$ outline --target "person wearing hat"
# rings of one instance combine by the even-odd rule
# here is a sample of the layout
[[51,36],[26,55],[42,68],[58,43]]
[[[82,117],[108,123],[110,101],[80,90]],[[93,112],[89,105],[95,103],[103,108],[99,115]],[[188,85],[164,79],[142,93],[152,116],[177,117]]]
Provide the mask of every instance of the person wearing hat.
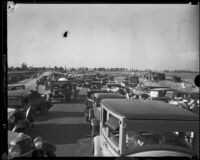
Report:
[[191,111],[194,107],[195,103],[195,101],[194,97],[191,96],[189,100],[187,109]]

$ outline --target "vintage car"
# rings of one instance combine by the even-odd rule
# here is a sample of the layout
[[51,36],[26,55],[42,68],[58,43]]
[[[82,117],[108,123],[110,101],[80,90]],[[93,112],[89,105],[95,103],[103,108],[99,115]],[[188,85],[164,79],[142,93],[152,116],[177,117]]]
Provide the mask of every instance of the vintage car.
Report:
[[146,98],[145,99],[149,97],[149,93],[151,89],[164,88],[168,89],[168,87],[162,86],[157,86],[145,85],[143,86],[137,87],[133,89],[132,88],[130,95],[131,93],[131,96],[135,95],[137,97],[142,96],[142,98]]
[[168,88],[153,88],[155,89],[150,89],[149,92],[149,99],[152,100],[162,101],[168,103],[168,102],[170,99],[167,95],[171,92],[175,91],[175,90]]
[[110,92],[114,93],[118,92],[121,87],[121,84],[113,83],[107,83],[106,85],[108,92]]
[[20,90],[25,90],[25,85],[19,84],[13,84],[11,85],[12,84],[8,85],[7,89],[9,90],[7,91]]
[[84,79],[83,87],[90,87],[90,86],[92,79]]
[[173,83],[174,82],[181,83],[182,81],[181,77],[179,76],[173,75],[172,78]]
[[133,75],[127,79],[129,79],[129,82],[134,83],[139,83],[139,76],[135,75]]
[[34,117],[34,111],[31,107],[30,105],[29,107],[25,112],[24,109],[19,109],[12,107],[14,108],[9,108],[7,109],[8,113],[8,130],[14,132],[22,132],[27,133],[29,128],[30,129],[33,125]]
[[125,97],[123,95],[114,93],[95,93],[94,96],[94,101],[92,105],[92,108],[89,109],[89,116],[88,121],[89,119],[89,125],[91,129],[91,133],[92,137],[96,135],[99,128],[99,124],[101,105],[101,101],[104,99],[125,99]]
[[129,99],[114,99],[107,99],[102,101],[101,105],[100,118],[100,127],[99,134],[93,138],[93,148],[94,156],[111,156],[118,157],[116,156],[139,157],[188,157],[190,158],[195,157],[199,157],[199,117],[191,112],[177,107],[173,107],[169,104],[162,102],[158,101],[136,100],[133,101]]
[[30,105],[31,105],[32,109],[45,115],[47,114],[49,110],[52,105],[47,101],[46,100],[46,96],[37,92],[38,91],[28,90],[17,90],[15,91],[8,91],[8,107],[20,108],[25,110],[25,112]]
[[92,81],[90,84],[90,89],[101,89],[102,84],[101,81]]
[[129,89],[133,89],[133,88],[137,87],[138,83],[127,83],[129,84],[125,85],[129,87]]
[[50,77],[51,76],[45,75],[47,76],[43,76],[36,81],[36,84],[39,85],[45,85],[47,81]]
[[47,141],[42,140],[42,138],[40,137],[36,137],[33,141],[31,137],[23,133],[19,133],[13,132],[8,131],[8,159],[12,159],[16,157],[55,157],[56,155],[55,153],[56,149],[55,145]]
[[50,98],[52,103],[53,99],[54,101],[56,100],[57,102],[57,100],[62,102],[65,103],[71,99],[72,90],[71,83],[68,81],[51,81],[51,89]]
[[94,102],[94,94],[97,93],[108,93],[108,91],[106,90],[97,90],[89,89],[87,92],[87,98],[85,102],[85,110],[84,108],[85,113],[86,121],[89,121],[89,109],[93,107],[92,106]]
[[72,90],[71,97],[70,99],[74,99],[74,98],[78,97],[79,91],[78,87],[78,83],[72,82],[71,81],[71,86]]

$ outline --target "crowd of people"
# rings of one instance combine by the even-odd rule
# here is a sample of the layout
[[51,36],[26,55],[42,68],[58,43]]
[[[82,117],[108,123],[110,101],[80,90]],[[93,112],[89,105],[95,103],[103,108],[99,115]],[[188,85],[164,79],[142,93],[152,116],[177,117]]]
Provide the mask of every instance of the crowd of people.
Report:
[[176,94],[169,102],[169,104],[173,104],[174,105],[179,106],[186,109],[196,113],[199,113],[199,98],[192,95],[187,94],[189,95],[184,94],[182,97],[178,97]]
[[[200,107],[199,101],[199,97],[193,95],[187,94],[183,94],[182,96],[174,95],[168,102],[169,104],[173,104],[174,105],[188,110],[193,112],[197,114],[199,114],[199,105]],[[148,94],[134,94],[129,88],[125,87],[120,87],[117,93],[119,93],[125,96],[126,99],[139,99],[144,100],[148,99]],[[144,84],[138,84],[138,86],[134,89],[136,90],[140,90],[143,85]]]

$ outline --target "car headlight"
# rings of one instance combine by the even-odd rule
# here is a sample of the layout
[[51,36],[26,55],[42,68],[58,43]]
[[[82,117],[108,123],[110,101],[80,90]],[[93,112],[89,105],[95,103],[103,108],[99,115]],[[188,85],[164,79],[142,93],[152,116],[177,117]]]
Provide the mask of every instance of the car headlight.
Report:
[[36,137],[33,141],[35,148],[38,149],[42,148],[42,138],[40,137]]
[[20,156],[21,152],[21,149],[19,145],[13,145],[15,146],[11,146],[9,150],[9,156],[12,158]]
[[45,97],[44,93],[43,95],[42,93],[41,97]]

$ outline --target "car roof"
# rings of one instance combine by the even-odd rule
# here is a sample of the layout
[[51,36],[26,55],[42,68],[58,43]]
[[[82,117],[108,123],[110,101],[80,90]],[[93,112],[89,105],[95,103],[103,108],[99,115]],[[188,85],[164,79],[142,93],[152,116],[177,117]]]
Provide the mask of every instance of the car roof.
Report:
[[12,91],[8,91],[8,96],[22,96],[29,95],[32,93],[30,91],[24,90],[14,90]]
[[106,100],[102,100],[102,105],[109,110],[123,117],[133,119],[143,119],[141,120],[147,119],[151,120],[155,119],[176,120],[199,120],[198,116],[193,113],[182,108],[180,108],[170,104],[158,101],[148,100],[140,100],[122,99],[104,99]]
[[96,98],[104,99],[108,99],[108,98],[110,99],[115,98],[113,99],[117,98],[121,98],[119,99],[124,98],[124,96],[120,94],[112,93],[95,93],[94,96]]

